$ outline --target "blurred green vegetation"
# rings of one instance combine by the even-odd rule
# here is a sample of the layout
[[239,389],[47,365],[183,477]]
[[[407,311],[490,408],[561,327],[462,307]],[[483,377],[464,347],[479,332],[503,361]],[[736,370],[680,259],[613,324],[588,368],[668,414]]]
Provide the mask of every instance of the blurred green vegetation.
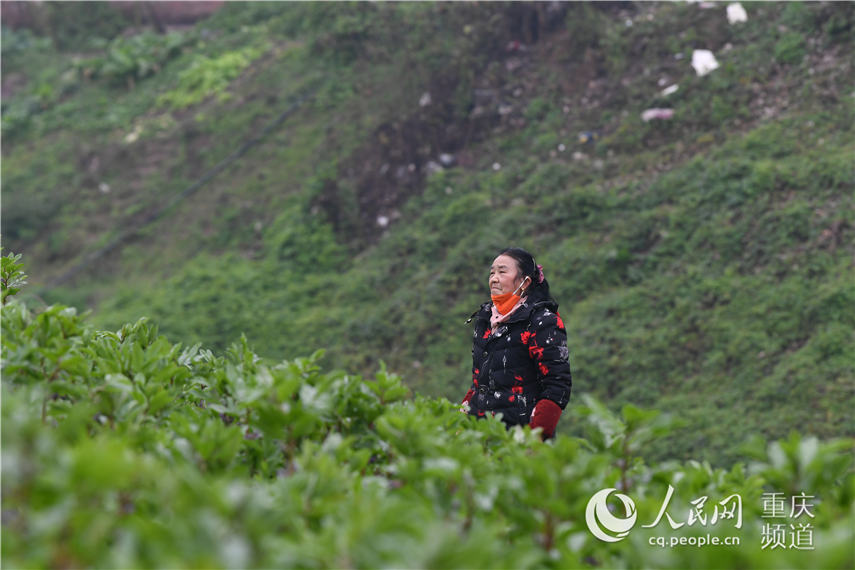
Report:
[[179,54],[182,47],[193,41],[193,38],[181,33],[170,33],[162,35],[151,32],[145,32],[126,38],[121,36],[109,42],[102,42],[105,54],[74,62],[78,71],[86,79],[105,78],[113,83],[126,84],[132,89],[136,82],[158,72],[165,62]]
[[[6,287],[20,275],[19,256],[9,255],[3,265],[2,348],[2,430],[3,564],[14,567],[127,567],[202,566],[211,568],[314,567],[360,568],[364,567],[629,568],[848,568],[854,564],[850,532],[855,518],[855,481],[852,438],[823,441],[795,434],[767,445],[758,435],[743,447],[748,460],[723,470],[695,460],[646,463],[645,447],[686,423],[630,404],[615,413],[589,395],[577,399],[570,413],[584,428],[584,438],[562,437],[544,444],[528,427],[508,431],[498,419],[475,420],[446,399],[406,398],[409,391],[384,365],[370,378],[320,368],[320,353],[278,362],[255,355],[243,337],[220,355],[199,345],[173,344],[146,318],[111,332],[92,328],[74,309],[56,304],[34,313]],[[671,489],[668,514],[684,525],[691,511],[702,518],[680,529],[636,526],[625,541],[607,544],[594,537],[583,522],[587,504],[596,491],[615,487],[632,498],[639,521],[653,521]],[[767,531],[770,492],[784,498],[805,497],[807,512],[784,520],[807,525],[798,544],[805,549],[774,545]],[[739,546],[658,548],[650,542],[658,536],[686,540],[739,538]],[[712,504],[729,500],[733,518],[712,520]]]
[[[644,445],[647,460],[703,458],[720,467],[745,457],[740,444],[755,434],[782,439],[792,430],[823,438],[855,435],[855,325],[850,308],[855,300],[855,219],[853,3],[748,3],[748,22],[730,27],[721,6],[706,11],[691,4],[567,4],[559,17],[540,12],[538,42],[519,26],[536,12],[516,13],[521,5],[482,3],[227,3],[214,16],[175,36],[144,35],[89,43],[87,59],[26,32],[3,33],[4,81],[17,76],[21,87],[3,102],[3,231],[12,248],[27,254],[35,291],[44,302],[93,307],[95,324],[113,329],[146,315],[173,339],[223,350],[243,333],[264,357],[287,360],[325,348],[324,364],[368,375],[383,359],[416,393],[460,399],[468,385],[470,328],[463,322],[486,298],[486,269],[498,249],[512,244],[529,248],[543,265],[568,327],[575,395],[595,394],[614,411],[629,403],[684,415],[688,424]],[[268,125],[307,85],[318,85],[314,98],[257,147],[158,222],[144,226],[145,219]],[[86,267],[73,281],[55,285],[52,281],[127,228],[141,229],[117,251]],[[118,81],[102,81],[84,62],[117,59],[110,46],[134,49]],[[689,66],[692,48],[714,49],[722,67],[700,78]],[[673,120],[643,122],[640,113],[653,105],[675,108]],[[563,435],[581,435],[581,421],[562,421]],[[455,166],[428,168],[444,152],[455,156]],[[583,144],[576,139],[581,131],[597,132],[596,140]],[[660,94],[666,84],[680,84],[671,96]]]

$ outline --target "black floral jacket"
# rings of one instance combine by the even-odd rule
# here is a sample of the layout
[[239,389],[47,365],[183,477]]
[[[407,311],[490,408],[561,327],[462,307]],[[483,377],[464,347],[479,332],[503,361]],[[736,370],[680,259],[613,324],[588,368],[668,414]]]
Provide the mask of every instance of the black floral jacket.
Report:
[[564,409],[569,400],[571,389],[571,376],[565,327],[554,302],[541,301],[534,303],[524,302],[507,321],[499,325],[495,333],[490,330],[491,303],[485,303],[475,315],[473,351],[472,386],[473,394],[469,402],[469,413],[478,416],[501,413],[503,421],[508,425],[527,425],[537,402],[545,397]]

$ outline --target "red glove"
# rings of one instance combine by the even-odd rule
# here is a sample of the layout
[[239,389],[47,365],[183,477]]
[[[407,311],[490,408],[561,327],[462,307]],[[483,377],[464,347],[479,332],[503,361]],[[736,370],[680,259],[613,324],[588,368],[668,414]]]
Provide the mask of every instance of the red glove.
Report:
[[545,440],[553,437],[555,432],[556,426],[563,410],[554,402],[548,399],[541,399],[534,407],[529,424],[532,429],[538,428],[542,428],[542,438]]

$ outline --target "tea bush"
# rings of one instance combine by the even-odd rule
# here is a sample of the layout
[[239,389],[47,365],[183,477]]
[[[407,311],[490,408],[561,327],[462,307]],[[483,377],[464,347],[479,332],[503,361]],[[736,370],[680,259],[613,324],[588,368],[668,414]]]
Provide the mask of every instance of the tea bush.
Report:
[[[793,433],[785,442],[752,442],[753,463],[722,470],[692,460],[648,465],[640,456],[645,445],[679,426],[656,411],[627,406],[617,415],[589,397],[567,414],[585,425],[584,438],[561,437],[545,443],[528,428],[508,431],[497,418],[475,421],[445,399],[407,398],[408,390],[383,367],[372,379],[319,369],[318,354],[273,364],[257,356],[242,339],[219,356],[201,347],[172,344],[144,319],[113,332],[93,330],[75,310],[54,304],[37,314],[13,297],[7,285],[20,276],[20,265],[4,262],[2,322],[2,491],[3,495],[2,562],[8,566],[165,567],[429,567],[540,568],[607,567],[780,567],[847,568],[853,564],[850,530],[855,514],[852,440],[820,441]],[[640,518],[653,520],[671,486],[674,490],[669,516],[686,519],[679,508],[696,496],[718,500],[739,494],[741,527],[727,519],[670,533],[677,538],[740,536],[740,546],[655,548],[656,531],[637,527],[625,543],[603,543],[585,528],[587,502],[597,490],[616,487],[634,499]],[[763,525],[769,493],[809,494],[811,548],[770,547]]]

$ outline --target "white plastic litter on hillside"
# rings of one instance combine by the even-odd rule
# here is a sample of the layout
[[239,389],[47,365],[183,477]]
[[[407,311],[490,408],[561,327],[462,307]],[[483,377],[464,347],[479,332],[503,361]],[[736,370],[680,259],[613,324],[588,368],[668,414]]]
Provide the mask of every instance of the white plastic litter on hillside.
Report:
[[692,57],[692,66],[695,70],[698,76],[703,76],[718,68],[719,64],[714,55],[710,50],[694,50]]
[[736,23],[745,22],[747,21],[747,13],[744,8],[740,3],[732,3],[727,6],[727,14],[728,22],[732,25]]

